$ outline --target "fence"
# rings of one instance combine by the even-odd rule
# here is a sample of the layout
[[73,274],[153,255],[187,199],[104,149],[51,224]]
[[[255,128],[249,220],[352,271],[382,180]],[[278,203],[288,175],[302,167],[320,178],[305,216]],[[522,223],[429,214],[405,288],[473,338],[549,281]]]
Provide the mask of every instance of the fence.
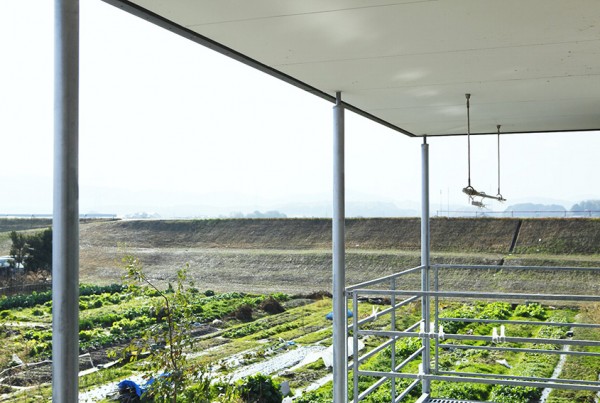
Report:
[[19,294],[26,294],[34,292],[42,292],[47,291],[51,289],[52,285],[51,281],[46,282],[33,284],[23,284],[0,288],[0,295],[9,296]]
[[587,218],[600,217],[600,211],[596,210],[575,211],[557,210],[551,210],[547,211],[541,210],[520,210],[498,211],[479,209],[481,210],[467,210],[463,211],[457,210],[436,210],[436,216],[441,217],[473,217],[477,218],[482,217],[501,217],[534,218]]
[[[434,381],[459,382],[543,388],[600,391],[600,382],[581,379],[561,379],[476,372],[463,372],[443,369],[440,365],[440,356],[446,350],[482,350],[494,354],[500,352],[523,353],[600,358],[600,353],[582,349],[588,347],[598,350],[600,341],[573,338],[572,329],[600,328],[600,324],[568,322],[542,322],[533,320],[485,319],[469,317],[440,317],[441,302],[451,300],[507,301],[576,304],[587,302],[600,302],[600,295],[543,294],[504,292],[449,291],[440,289],[440,277],[448,270],[500,270],[504,272],[528,270],[540,270],[552,272],[565,271],[575,274],[582,271],[600,275],[600,268],[446,265],[420,266],[346,288],[346,297],[351,301],[354,314],[353,323],[347,328],[352,335],[353,350],[352,362],[347,368],[352,374],[352,397],[348,401],[359,402],[389,381],[391,390],[390,402],[400,402],[420,384],[424,391],[419,402],[437,401],[429,395],[428,383]],[[564,338],[510,336],[508,328],[515,325],[537,327],[545,326],[571,329]],[[390,308],[362,319],[358,317],[359,300],[369,296],[390,297]],[[402,330],[397,330],[396,317],[398,308],[421,300],[421,319]],[[451,324],[456,322],[466,324],[478,323],[494,326],[492,335],[444,333],[444,324],[452,330]],[[392,358],[389,371],[367,370],[360,368],[367,360],[387,348]],[[401,277],[425,272],[427,286],[420,290],[397,290],[397,282]],[[421,339],[421,346],[407,357],[397,357],[396,342],[404,338]],[[375,336],[386,340],[361,357],[358,351],[358,339],[366,336]],[[389,329],[366,329],[365,325],[386,315],[390,317]],[[377,380],[361,392],[359,388],[359,377],[371,377]],[[403,372],[410,362],[421,359],[418,372]],[[397,390],[397,379],[406,379],[411,382],[401,390]],[[577,346],[579,350],[571,351],[570,346]],[[430,279],[429,274],[433,274],[432,285]]]

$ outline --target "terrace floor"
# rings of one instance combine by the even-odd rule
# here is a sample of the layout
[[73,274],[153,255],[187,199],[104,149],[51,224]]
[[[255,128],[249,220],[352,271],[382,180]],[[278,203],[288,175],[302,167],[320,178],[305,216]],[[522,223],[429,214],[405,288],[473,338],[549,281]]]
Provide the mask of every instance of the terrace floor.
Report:
[[[419,403],[481,403],[483,402],[468,400],[460,400],[441,398],[433,398],[426,396],[428,395],[424,395],[416,402]],[[491,402],[487,402],[485,403],[489,403]]]

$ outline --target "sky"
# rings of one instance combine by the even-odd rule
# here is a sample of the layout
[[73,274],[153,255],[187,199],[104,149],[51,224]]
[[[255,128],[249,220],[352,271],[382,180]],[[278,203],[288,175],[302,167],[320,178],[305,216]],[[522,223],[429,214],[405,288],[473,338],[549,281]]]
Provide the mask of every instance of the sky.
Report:
[[[97,0],[81,0],[80,119],[80,213],[123,213],[155,210],[164,215],[198,215],[280,208],[296,203],[330,205],[332,197],[332,104],[209,50]],[[0,129],[2,156],[0,214],[43,214],[52,212],[53,104],[53,2],[46,0],[0,0]],[[560,203],[567,206],[584,199],[600,198],[600,187],[596,176],[600,169],[600,133],[502,135],[501,193],[509,200],[504,204],[489,202],[489,209],[502,210],[516,202]],[[346,186],[348,203],[369,202],[393,203],[401,208],[418,209],[420,197],[420,139],[412,139],[346,111]],[[467,185],[467,138],[430,138],[430,186],[432,210],[468,206],[468,199],[460,190]],[[497,194],[496,137],[472,137],[472,184],[477,190]]]

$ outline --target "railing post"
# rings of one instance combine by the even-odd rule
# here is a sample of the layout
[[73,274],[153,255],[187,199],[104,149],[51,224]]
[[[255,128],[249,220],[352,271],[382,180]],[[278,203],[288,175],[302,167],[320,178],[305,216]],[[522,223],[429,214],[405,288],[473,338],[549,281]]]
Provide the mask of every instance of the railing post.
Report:
[[357,314],[358,310],[358,297],[357,292],[355,289],[352,293],[353,319],[353,399],[355,403],[359,402],[358,374],[359,368],[358,336],[358,324],[359,318]]
[[79,0],[55,0],[55,24],[54,155],[53,241],[53,264],[52,287],[53,302],[52,343],[52,387],[53,401],[69,403],[78,401],[78,355],[79,351],[78,338],[79,249],[78,155],[79,22]]
[[[391,314],[391,331],[396,331],[396,296],[393,292],[391,295],[391,305],[392,309]],[[393,336],[393,342],[391,346],[391,372],[396,372],[396,338],[397,337]],[[390,379],[391,383],[391,402],[395,403],[396,399],[396,378],[393,377]],[[396,291],[396,279],[392,278],[390,287],[392,291]]]
[[[423,267],[421,275],[421,290],[427,292],[430,288],[429,274],[430,258],[430,228],[429,205],[429,157],[427,140],[425,136],[422,146],[422,195],[421,218],[421,263]],[[425,294],[422,298],[422,319],[424,323],[424,330],[427,335],[430,331],[430,297]],[[430,375],[430,344],[428,338],[423,338],[423,347],[422,360],[424,375]],[[427,394],[430,393],[430,380],[424,379],[422,383],[422,391]]]
[[[439,319],[439,297],[436,295],[434,299],[434,329],[436,333],[440,333],[439,326],[440,328]],[[439,340],[436,336],[435,341],[435,367],[434,371],[436,375],[439,370]],[[439,267],[435,266],[434,271],[434,288],[435,292],[439,292]]]
[[333,403],[347,403],[347,397],[347,305],[345,293],[345,161],[344,138],[344,109],[341,99],[341,92],[336,92],[336,103],[333,109],[334,119],[334,173],[333,184],[334,188],[333,203],[332,235],[333,253],[333,341]]

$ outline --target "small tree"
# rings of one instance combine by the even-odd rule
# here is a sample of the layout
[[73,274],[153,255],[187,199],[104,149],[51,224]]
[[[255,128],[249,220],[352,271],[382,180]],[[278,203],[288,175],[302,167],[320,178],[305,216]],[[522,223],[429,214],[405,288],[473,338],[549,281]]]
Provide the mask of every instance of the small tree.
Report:
[[[184,350],[192,345],[191,329],[194,319],[191,301],[193,297],[193,283],[187,281],[187,266],[177,272],[177,282],[172,292],[166,292],[161,290],[151,281],[143,270],[141,262],[133,256],[127,255],[122,260],[126,272],[124,279],[134,292],[141,294],[158,296],[152,300],[153,310],[157,314],[162,313],[164,320],[160,321],[146,330],[140,340],[130,345],[124,353],[133,357],[139,357],[142,351],[151,351],[150,356],[144,361],[146,365],[145,369],[154,374],[163,373],[154,377],[154,381],[147,392],[157,402],[176,402],[178,395],[183,397],[186,390],[193,384],[195,392],[206,392],[205,396],[209,396],[210,381],[206,375],[207,371],[202,367],[192,365],[185,359]],[[204,400],[194,400],[200,403]]]
[[29,270],[51,270],[52,266],[52,229],[49,228],[41,232],[31,235],[27,237],[28,253],[25,259],[25,267]]
[[29,271],[46,270],[51,270],[52,266],[52,229],[49,228],[41,232],[27,235],[13,231],[9,234],[12,242],[10,254],[14,261],[14,266],[17,267],[21,264]]
[[23,263],[28,251],[27,242],[26,237],[21,233],[17,233],[16,231],[12,231],[9,236],[12,242],[10,250],[10,256],[15,260],[10,264],[14,267],[17,267]]

